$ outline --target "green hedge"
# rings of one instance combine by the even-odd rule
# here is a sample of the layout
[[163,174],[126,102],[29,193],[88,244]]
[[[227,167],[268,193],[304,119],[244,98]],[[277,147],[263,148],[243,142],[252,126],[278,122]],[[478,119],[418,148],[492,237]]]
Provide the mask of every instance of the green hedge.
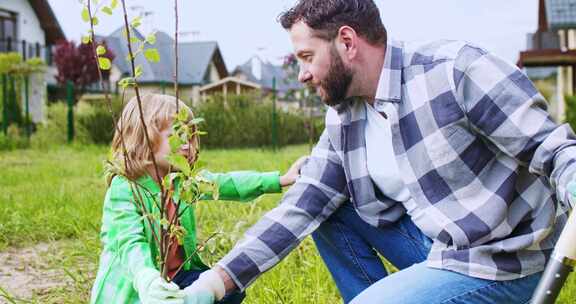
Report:
[[[201,124],[201,129],[209,134],[201,138],[202,146],[213,148],[252,147],[266,147],[272,145],[272,105],[270,101],[260,102],[255,102],[248,96],[228,97],[227,103],[218,97],[204,103],[194,109],[196,116],[205,118],[205,123]],[[309,119],[302,114],[285,112],[277,109],[277,124],[278,144],[282,146],[305,143],[309,142],[309,133],[306,126]],[[315,118],[314,123],[316,140],[323,128],[323,118]]]
[[[75,106],[74,113],[74,127],[75,133],[74,142],[78,144],[88,144],[109,145],[112,139],[114,127],[112,117],[104,100],[91,103],[80,102]],[[62,145],[68,142],[67,138],[68,134],[67,105],[63,102],[58,102],[48,106],[47,116],[48,118],[46,123],[37,126],[37,130],[33,136],[31,142],[32,146],[39,148],[49,147],[53,145]],[[113,108],[116,113],[120,113],[120,107],[121,101],[117,98],[113,98]]]
[[[221,97],[216,97],[199,105],[194,110],[196,116],[205,118],[205,122],[201,124],[201,129],[209,134],[201,137],[201,144],[203,148],[231,148],[254,147],[272,147],[272,105],[270,101],[259,102],[248,96],[228,97],[227,103]],[[86,144],[109,145],[112,139],[114,131],[113,120],[104,101],[81,102],[76,105],[74,110],[75,124],[75,143]],[[48,106],[46,123],[37,125],[37,129],[29,143],[36,148],[43,148],[67,143],[67,105],[63,102],[58,102]],[[278,141],[279,146],[307,143],[311,141],[308,127],[310,119],[303,114],[297,113],[289,113],[277,109],[277,119]],[[26,148],[21,139],[23,132],[15,136],[13,131],[11,136],[0,138],[0,149]],[[314,136],[311,140],[315,142],[323,130],[324,124],[323,117],[319,117],[312,120],[314,127]],[[118,116],[121,110],[121,100],[116,96],[113,100],[113,110]]]

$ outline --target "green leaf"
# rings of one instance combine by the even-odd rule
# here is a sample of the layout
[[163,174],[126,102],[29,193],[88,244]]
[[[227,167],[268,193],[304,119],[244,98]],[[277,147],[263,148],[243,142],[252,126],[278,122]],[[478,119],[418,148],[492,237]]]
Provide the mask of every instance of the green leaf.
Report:
[[187,110],[185,109],[181,110],[180,110],[177,115],[177,120],[183,122],[184,122],[188,120],[189,114]]
[[135,36],[131,36],[130,38],[130,42],[133,44],[139,43],[141,41]]
[[104,46],[100,45],[99,45],[96,50],[97,55],[100,56],[106,54],[106,48]]
[[124,89],[125,89],[129,86],[131,86],[135,84],[136,83],[134,78],[130,77],[126,77],[126,78],[121,79],[118,84]]
[[148,35],[146,39],[146,42],[150,44],[155,44],[157,39],[156,38],[156,33],[152,33]]
[[110,70],[111,68],[111,63],[110,59],[109,59],[105,57],[98,57],[98,59],[99,65],[101,70]]
[[135,77],[138,77],[142,75],[143,73],[143,69],[141,65],[138,65],[135,70]]
[[92,24],[95,26],[99,24],[99,20],[98,18],[94,16],[92,19]]
[[200,159],[196,161],[194,165],[195,170],[198,170],[203,168],[207,165],[205,161],[201,159]]
[[200,118],[195,118],[190,121],[189,124],[190,125],[197,125],[205,121],[205,120],[206,119],[198,117]]
[[113,12],[111,8],[109,7],[104,7],[102,8],[102,12],[103,12],[109,15],[113,15]]
[[189,175],[191,170],[190,165],[187,159],[183,155],[177,154],[170,154],[166,158],[170,164],[181,171],[186,175]]
[[142,23],[142,18],[143,17],[139,16],[135,18],[134,18],[131,23],[131,25],[134,29],[135,28],[139,27]]
[[92,42],[92,38],[89,34],[88,36],[82,36],[82,43],[84,44],[88,44]]
[[118,5],[118,0],[112,0],[110,5],[111,9],[115,9]]
[[171,148],[171,151],[175,152],[179,150],[181,146],[185,144],[185,142],[181,141],[181,139],[176,134],[172,134],[169,138],[169,144]]
[[163,178],[162,182],[165,189],[171,189],[174,184],[177,183],[178,180],[182,178],[182,174],[180,173],[169,173]]
[[85,22],[90,22],[90,15],[87,7],[85,6],[82,11],[81,13],[82,19]]
[[157,49],[155,48],[149,48],[145,50],[144,54],[147,60],[151,62],[156,63],[160,61],[160,55]]

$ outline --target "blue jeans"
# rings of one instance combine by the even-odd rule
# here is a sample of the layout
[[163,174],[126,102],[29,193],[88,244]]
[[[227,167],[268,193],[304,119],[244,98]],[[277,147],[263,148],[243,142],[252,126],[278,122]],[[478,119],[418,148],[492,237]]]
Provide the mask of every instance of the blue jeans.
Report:
[[[368,304],[373,303],[431,303],[528,303],[540,277],[540,273],[516,280],[508,281],[492,281],[475,278],[449,271],[430,268],[424,264],[433,242],[419,230],[407,215],[400,219],[396,224],[383,228],[376,228],[363,221],[350,203],[345,203],[312,234],[318,250],[329,270],[345,302]],[[392,275],[388,274],[378,254],[384,257],[400,270]]]
[[[190,271],[181,271],[174,277],[172,281],[176,284],[182,289],[183,289],[189,286],[195,281],[199,278],[200,274],[205,271],[198,271],[192,270]],[[244,292],[240,293],[238,292],[234,292],[227,295],[220,301],[216,302],[216,304],[239,304],[243,301],[246,296]]]

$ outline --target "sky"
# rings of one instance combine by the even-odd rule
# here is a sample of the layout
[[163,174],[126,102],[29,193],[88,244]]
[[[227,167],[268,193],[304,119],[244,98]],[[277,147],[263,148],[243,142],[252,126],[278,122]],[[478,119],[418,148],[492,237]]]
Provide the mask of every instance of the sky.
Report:
[[[390,36],[398,40],[413,41],[428,41],[438,39],[453,39],[471,41],[514,63],[518,60],[518,53],[526,48],[527,34],[536,31],[538,12],[538,0],[375,0],[381,11],[381,16]],[[179,34],[181,41],[217,41],[228,69],[233,70],[236,66],[245,62],[256,54],[272,62],[280,62],[281,57],[293,51],[287,32],[276,22],[278,15],[293,5],[296,0],[179,0]],[[174,0],[126,0],[130,16],[151,12],[145,19],[143,31],[157,30],[166,32],[173,36],[175,29]],[[48,0],[52,7],[68,39],[79,41],[89,27],[81,21],[81,0]],[[96,29],[97,35],[107,35],[122,25],[121,10],[116,10],[113,16],[101,15],[99,24]],[[99,0],[104,3],[111,0]]]

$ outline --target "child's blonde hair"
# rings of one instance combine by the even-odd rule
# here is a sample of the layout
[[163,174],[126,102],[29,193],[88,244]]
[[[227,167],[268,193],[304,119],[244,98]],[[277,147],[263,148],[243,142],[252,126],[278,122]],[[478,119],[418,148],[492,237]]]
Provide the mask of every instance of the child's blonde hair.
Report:
[[[153,154],[146,142],[144,127],[140,115],[137,98],[133,97],[124,107],[115,132],[111,148],[114,160],[120,164],[124,164],[125,172],[127,178],[134,180],[146,174],[146,167],[152,163]],[[149,94],[141,97],[143,118],[147,128],[149,138],[154,150],[160,143],[160,133],[171,125],[176,113],[176,98],[168,95],[153,94]],[[180,111],[188,111],[190,119],[193,115],[191,109],[180,100],[178,106]],[[124,146],[129,160],[125,162]]]

